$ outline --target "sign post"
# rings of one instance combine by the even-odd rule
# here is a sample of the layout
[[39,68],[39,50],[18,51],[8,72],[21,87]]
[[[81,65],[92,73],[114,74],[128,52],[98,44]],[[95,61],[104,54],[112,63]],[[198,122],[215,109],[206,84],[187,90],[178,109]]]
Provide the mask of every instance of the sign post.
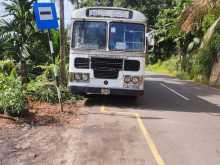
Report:
[[57,92],[61,110],[62,113],[63,111],[62,98],[58,76],[57,69],[55,63],[55,58],[53,45],[51,37],[50,29],[58,29],[58,19],[56,11],[55,3],[39,3],[35,2],[33,6],[34,8],[34,12],[36,24],[39,30],[47,30],[49,43],[51,55],[54,66],[54,76],[55,74]]

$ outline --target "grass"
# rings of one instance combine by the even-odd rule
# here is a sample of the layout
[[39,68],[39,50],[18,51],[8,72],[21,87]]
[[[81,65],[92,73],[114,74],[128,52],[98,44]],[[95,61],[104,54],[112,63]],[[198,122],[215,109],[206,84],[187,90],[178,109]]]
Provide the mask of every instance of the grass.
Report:
[[158,63],[151,65],[146,66],[146,70],[149,71],[157,73],[167,74],[165,75],[174,76],[174,78],[177,74],[177,63],[178,59],[175,57],[173,57],[168,60],[161,62],[163,61],[159,61]]
[[146,70],[149,71],[153,72],[167,75],[173,77],[177,77],[184,80],[189,80],[191,79],[188,73],[184,72],[178,70],[178,57],[176,57],[174,56],[167,60],[163,61],[159,61],[158,63],[151,65],[146,66]]

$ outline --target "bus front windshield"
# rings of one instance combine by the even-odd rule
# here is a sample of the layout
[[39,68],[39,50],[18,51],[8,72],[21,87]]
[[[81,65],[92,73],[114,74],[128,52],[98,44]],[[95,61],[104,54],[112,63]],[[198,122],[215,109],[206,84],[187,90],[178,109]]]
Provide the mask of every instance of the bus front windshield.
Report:
[[101,22],[83,21],[76,21],[73,26],[73,34],[72,47],[76,49],[96,49],[94,50],[101,49],[105,49],[106,47],[106,28],[107,26],[105,22]]
[[145,26],[141,24],[128,23],[113,22],[110,26],[110,41],[109,46],[110,50],[117,51],[131,51],[136,52],[134,51],[140,52],[144,52],[145,48]]

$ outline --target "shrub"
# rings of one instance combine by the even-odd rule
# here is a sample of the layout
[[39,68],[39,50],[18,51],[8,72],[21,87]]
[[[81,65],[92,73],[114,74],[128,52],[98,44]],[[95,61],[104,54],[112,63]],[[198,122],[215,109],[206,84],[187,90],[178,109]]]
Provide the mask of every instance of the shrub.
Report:
[[[59,101],[57,91],[57,87],[52,83],[46,82],[39,80],[34,80],[36,81],[31,81],[27,86],[27,95],[31,97],[34,100],[43,102],[54,103],[58,103]],[[61,91],[63,101],[67,100],[78,99],[78,98],[70,93],[68,89],[64,88],[62,88]]]
[[157,61],[159,62],[153,65],[149,65],[147,68],[147,70],[155,72],[167,74],[172,76],[176,76],[176,73],[178,69],[178,57],[172,56],[174,57],[172,57],[169,59],[165,61]]
[[16,71],[16,69],[14,63],[10,60],[3,60],[1,61],[0,62],[0,73],[1,73],[8,76],[9,75],[10,75],[12,71],[14,75]]
[[41,79],[41,80],[43,79],[45,81],[54,81],[55,79],[54,72],[54,68],[57,75],[57,76],[61,76],[59,74],[59,66],[57,65],[51,64],[46,66],[42,65],[38,66],[38,69],[39,67],[42,71],[42,74],[37,77],[37,79]]
[[22,84],[20,80],[13,77],[2,75],[4,74],[0,74],[0,112],[3,113],[7,113],[10,115],[15,116],[19,116],[21,115],[25,112],[25,108],[27,101],[26,101],[24,93],[23,94]]
[[54,85],[46,84],[40,81],[31,81],[27,86],[27,94],[34,100],[45,102],[54,103],[58,101],[56,87]]
[[211,74],[214,63],[217,61],[218,57],[220,54],[220,44],[219,46],[220,40],[220,35],[217,34],[213,36],[213,37],[209,44],[204,48],[198,51],[197,54],[194,55],[192,69],[192,74],[195,80],[196,79],[202,81],[208,81],[209,78]]

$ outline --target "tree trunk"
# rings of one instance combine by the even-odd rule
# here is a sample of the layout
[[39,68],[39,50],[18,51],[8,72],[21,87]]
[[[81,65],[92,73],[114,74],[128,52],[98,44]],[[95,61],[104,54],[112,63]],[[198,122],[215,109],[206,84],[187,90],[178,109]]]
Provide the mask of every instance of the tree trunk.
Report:
[[60,0],[60,68],[61,78],[61,82],[59,82],[63,85],[67,84],[66,83],[67,78],[66,77],[65,59],[65,33],[64,18],[64,0]]
[[20,72],[21,74],[22,84],[23,84],[27,83],[28,79],[27,76],[28,78],[27,73],[27,68],[26,61],[25,60],[21,60]]

